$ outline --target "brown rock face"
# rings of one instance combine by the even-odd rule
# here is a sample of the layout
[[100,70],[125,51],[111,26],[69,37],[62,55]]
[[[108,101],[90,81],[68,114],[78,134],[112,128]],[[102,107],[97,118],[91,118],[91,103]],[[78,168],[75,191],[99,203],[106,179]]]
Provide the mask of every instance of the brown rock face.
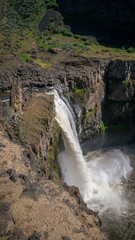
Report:
[[108,66],[106,77],[106,99],[104,109],[104,113],[103,115],[105,122],[111,124],[116,123],[118,124],[133,123],[135,118],[135,61],[128,61],[114,60],[116,61],[111,61]]
[[[89,138],[92,138],[100,133],[100,126],[102,118],[102,104],[104,100],[105,96],[105,90],[106,86],[104,80],[105,76],[105,72],[107,63],[105,62],[93,61],[89,59],[86,62],[86,59],[81,59],[76,62],[76,65],[72,60],[72,67],[70,67],[70,76],[68,73],[65,77],[65,81],[71,92],[67,92],[66,95],[67,96],[72,107],[75,113],[77,120],[77,126],[80,139],[80,141],[83,141]],[[83,66],[83,71],[80,71],[78,68],[82,68]],[[79,67],[78,66],[77,62],[79,63]],[[72,68],[72,73],[71,71]]]
[[122,101],[126,102],[128,101],[130,102],[135,101],[135,80],[125,80],[121,81],[116,79],[112,80],[109,80],[108,89],[108,100],[117,101]]
[[[135,61],[113,60],[100,60],[79,56],[71,55],[62,60],[59,64],[52,69],[44,69],[33,63],[26,63],[18,62],[18,65],[10,67],[12,69],[7,69],[3,68],[1,72],[1,76],[3,80],[0,85],[1,90],[2,88],[11,86],[9,80],[12,80],[14,75],[20,78],[23,86],[53,86],[58,88],[62,88],[64,93],[67,97],[75,113],[77,127],[81,142],[82,141],[94,137],[102,133],[101,129],[102,121],[106,126],[112,122],[116,123],[120,121],[127,121],[134,122],[135,103],[134,105],[135,97]],[[41,138],[45,139],[44,133]]]
[[[25,154],[24,148],[18,144],[17,145],[9,140],[4,133],[0,131],[0,163],[1,161],[0,169],[0,239],[3,240],[13,239],[20,240],[36,239],[41,240],[47,239],[52,240],[72,239],[77,240],[97,240],[95,239],[101,240],[105,239],[104,234],[100,232],[99,227],[100,223],[96,215],[90,211],[85,209],[85,207],[77,202],[78,199],[80,203],[81,201],[80,197],[76,198],[77,194],[77,190],[72,188],[72,194],[68,193],[66,186],[60,181],[53,181],[45,179],[45,175],[38,169],[33,169],[29,158]],[[38,162],[36,162],[37,166]]]
[[110,79],[116,79],[127,80],[131,79],[131,80],[135,79],[135,61],[127,61],[117,60],[113,60],[115,61],[111,61],[108,66],[107,73],[107,78]]
[[51,165],[51,159],[49,159],[49,153],[51,148],[53,153],[56,149],[52,149],[53,148],[53,143],[55,140],[57,145],[57,142],[55,138],[54,140],[55,118],[54,101],[53,96],[49,96],[44,94],[45,93],[40,93],[33,95],[29,102],[25,107],[24,112],[24,116],[22,119],[21,124],[21,128],[22,136],[25,140],[31,147],[33,151],[36,155],[38,159],[41,168],[49,175],[51,171],[51,167],[52,167],[53,170],[53,164]]
[[19,79],[14,79],[12,82],[11,97],[11,105],[13,108],[16,114],[17,114],[21,113],[22,109],[22,88],[21,83]]
[[[117,60],[111,61],[109,64],[104,62],[92,61],[84,59],[79,60],[78,58],[76,62],[72,61],[68,62],[69,68],[68,72],[63,79],[63,83],[71,89],[69,93],[68,91],[66,94],[73,109],[76,115],[78,131],[79,135],[81,141],[92,138],[102,133],[102,125],[120,124],[124,124],[124,121],[132,123],[135,117],[135,61],[127,61]],[[83,66],[83,71],[78,70]]]
[[127,61],[115,60],[109,64],[107,75],[107,89],[108,87],[107,97],[109,100],[118,101],[131,101],[131,102],[135,100],[135,61]]

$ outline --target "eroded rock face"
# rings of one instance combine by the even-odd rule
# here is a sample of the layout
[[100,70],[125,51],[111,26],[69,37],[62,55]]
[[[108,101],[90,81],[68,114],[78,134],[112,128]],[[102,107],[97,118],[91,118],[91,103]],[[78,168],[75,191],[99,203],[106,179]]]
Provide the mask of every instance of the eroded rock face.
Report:
[[[33,86],[37,86],[41,87],[46,85],[46,80],[45,75],[47,74],[48,70],[42,68],[36,64],[29,60],[28,62],[23,62],[22,60],[18,59],[9,59],[7,60],[8,64],[7,66],[6,62],[5,62],[1,68],[0,66],[0,80],[1,78],[0,86],[0,90],[11,88],[12,83],[14,80],[19,78],[21,81],[22,87],[25,86],[25,87],[28,86],[28,87]],[[4,66],[5,63],[6,66]]]
[[135,80],[126,80],[120,81],[119,79],[115,79],[113,80],[109,80],[108,88],[108,92],[107,96],[108,100],[117,101],[121,101],[128,102],[128,101],[130,102],[135,101]]
[[116,60],[109,63],[107,72],[106,77],[106,89],[107,87],[106,95],[106,99],[104,111],[104,118],[106,122],[114,123],[127,122],[131,123],[134,122],[135,116],[134,111],[135,113],[135,61],[126,61]]
[[[73,87],[71,92],[67,93],[66,94],[75,113],[77,118],[77,125],[80,138],[81,141],[85,140],[85,139],[94,137],[97,133],[98,135],[100,131],[100,123],[102,119],[102,102],[104,101],[105,95],[105,84],[103,80],[104,79],[105,71],[105,65],[100,64],[95,67],[94,72],[92,68],[87,69],[87,73],[85,73],[85,76],[78,77],[76,76],[74,77],[75,79],[70,80],[70,83],[72,80],[72,85]],[[69,83],[69,77],[67,77],[67,81],[69,85]],[[75,88],[76,90],[73,89]]]
[[54,239],[60,240],[65,239],[73,239],[77,240],[88,239],[96,240],[97,239],[101,240],[105,239],[104,234],[99,230],[100,223],[96,215],[92,211],[86,210],[86,206],[82,203],[77,188],[69,188],[68,192],[66,187],[61,181],[55,180],[55,182],[45,178],[45,174],[38,168],[33,170],[30,163],[29,159],[26,155],[23,147],[10,141],[2,131],[0,131],[0,148],[1,153],[0,158],[1,163],[0,168],[0,211],[1,215],[0,222],[0,238],[3,240],[13,239],[28,240],[38,239],[42,240],[47,239],[53,240]]
[[[6,73],[2,70],[3,81],[1,81],[2,90],[6,83],[10,88],[10,82],[6,82],[13,79],[14,74],[20,78],[23,86],[27,85],[28,86],[52,86],[63,90],[64,95],[66,95],[74,111],[79,135],[81,141],[94,137],[101,134],[101,128],[102,124],[108,125],[112,122],[116,123],[122,121],[128,121],[133,122],[135,109],[134,110],[135,92],[135,61],[113,60],[99,60],[80,56],[70,55],[62,60],[60,64],[56,65],[53,69],[44,69],[37,65],[31,62],[24,63],[20,62],[18,64],[15,68],[8,69]],[[6,76],[10,72],[10,78]],[[44,133],[41,138],[45,139]]]
[[129,79],[134,80],[135,78],[135,61],[127,61],[117,60],[113,60],[115,61],[111,61],[108,66],[107,73],[107,78],[110,79],[114,79],[129,80]]
[[[131,123],[134,122],[135,114],[134,115],[135,109],[135,61],[130,61],[114,60],[109,63],[97,62],[94,66],[89,62],[91,61],[87,62],[87,71],[86,68],[86,61],[82,72],[86,74],[80,76],[76,75],[69,75],[65,76],[64,81],[67,85],[70,92],[66,93],[66,94],[75,113],[76,113],[77,123],[80,140],[81,141],[92,138],[102,133],[102,128],[101,130],[103,124],[107,125],[107,129],[109,128],[108,125],[115,124],[124,124],[124,121]],[[71,68],[77,71],[77,65],[74,64]],[[83,89],[83,91],[79,91],[79,89]],[[77,88],[77,90],[73,89]]]
[[107,93],[107,97],[109,100],[118,101],[131,101],[131,102],[135,100],[135,61],[125,61],[118,60],[114,61],[109,64],[106,79],[107,77],[107,88],[108,92]]
[[[27,142],[28,145],[30,145],[33,151],[36,155],[41,168],[49,175],[53,169],[53,163],[51,163],[53,155],[56,150],[57,146],[53,148],[53,144],[55,140],[56,142],[56,146],[58,140],[54,139],[55,119],[54,99],[53,96],[49,96],[44,93],[36,93],[38,94],[33,94],[33,95],[30,99],[28,104],[26,104],[24,111],[24,115],[21,121],[20,127],[22,134],[23,139]],[[50,155],[49,157],[50,152],[50,148],[52,151],[51,157]]]
[[14,111],[16,114],[20,114],[22,110],[22,90],[21,81],[18,79],[13,79],[12,83],[11,96],[11,106],[13,107]]

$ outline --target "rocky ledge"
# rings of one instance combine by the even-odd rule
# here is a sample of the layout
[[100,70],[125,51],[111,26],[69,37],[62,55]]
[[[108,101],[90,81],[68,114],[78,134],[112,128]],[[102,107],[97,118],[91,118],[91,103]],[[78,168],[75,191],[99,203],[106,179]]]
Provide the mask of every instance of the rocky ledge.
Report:
[[70,240],[95,239],[104,240],[104,235],[100,230],[100,222],[96,214],[86,209],[86,207],[83,203],[77,189],[73,187],[68,189],[66,185],[61,180],[55,179],[55,181],[49,180],[41,169],[31,153],[27,153],[24,147],[11,141],[3,131],[1,126],[0,135],[0,159],[1,163],[0,172],[0,210],[1,214],[0,225],[0,239],[3,240],[41,240],[45,239],[56,240]]

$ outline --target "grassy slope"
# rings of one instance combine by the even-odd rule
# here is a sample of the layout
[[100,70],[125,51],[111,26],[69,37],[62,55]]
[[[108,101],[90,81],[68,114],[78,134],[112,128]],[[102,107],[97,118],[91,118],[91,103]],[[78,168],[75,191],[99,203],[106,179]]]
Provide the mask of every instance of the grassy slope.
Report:
[[[41,33],[38,31],[38,26],[42,18],[48,9],[56,9],[57,7],[56,0],[24,0],[20,6],[21,0],[1,0],[0,5],[0,53],[2,57],[9,56],[20,56],[25,62],[27,59],[31,59],[42,67],[45,68],[51,67],[52,63],[43,58],[42,53],[46,51],[49,47],[64,49],[62,50],[68,54],[73,53],[89,57],[108,58],[115,58],[128,59],[132,60],[135,59],[135,50],[131,48],[127,51],[127,47],[122,47],[121,49],[108,46],[108,47],[98,44],[97,40],[89,37],[83,37],[74,35],[67,30],[65,30],[64,26],[59,25],[57,31],[55,31],[54,26],[54,20],[49,24],[48,29]],[[42,52],[38,53],[36,57],[32,55],[33,50],[34,51],[38,49],[43,50]]]

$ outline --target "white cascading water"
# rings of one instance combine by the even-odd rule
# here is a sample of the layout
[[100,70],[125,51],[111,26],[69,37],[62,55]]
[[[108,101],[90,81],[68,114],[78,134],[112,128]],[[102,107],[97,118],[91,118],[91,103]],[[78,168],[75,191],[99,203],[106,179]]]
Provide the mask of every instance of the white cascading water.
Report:
[[70,110],[66,104],[59,96],[56,90],[53,91],[55,101],[56,119],[60,126],[65,147],[65,151],[61,152],[58,157],[59,162],[64,180],[68,185],[78,187],[82,197],[88,208],[101,212],[107,209],[112,208],[118,211],[125,205],[127,204],[125,200],[124,202],[121,197],[121,193],[120,180],[121,177],[126,177],[127,173],[131,171],[130,161],[128,157],[121,152],[120,150],[116,149],[105,153],[101,155],[100,153],[95,155],[90,156],[90,154],[87,154],[84,159],[82,152],[77,136],[75,124]]

